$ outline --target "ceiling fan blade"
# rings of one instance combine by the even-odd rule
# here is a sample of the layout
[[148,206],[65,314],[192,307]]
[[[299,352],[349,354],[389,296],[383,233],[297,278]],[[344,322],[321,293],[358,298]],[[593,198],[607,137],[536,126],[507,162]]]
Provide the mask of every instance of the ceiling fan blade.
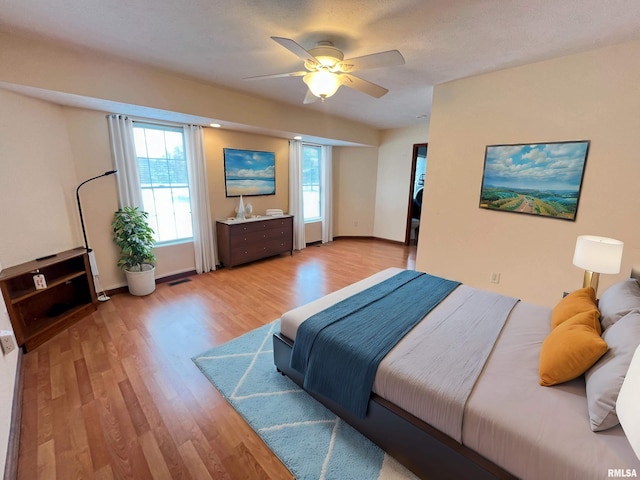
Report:
[[308,104],[316,102],[319,99],[309,90],[307,90],[307,92],[303,102],[303,104]]
[[251,80],[260,79],[273,78],[290,77],[294,77],[303,76],[310,72],[307,71],[296,71],[298,72],[293,72],[278,74],[262,75],[258,76],[246,77],[242,79],[244,80]]
[[306,50],[292,39],[285,38],[272,36],[271,39],[272,39],[293,53],[306,62],[312,65],[316,65],[319,64],[318,60]]
[[373,83],[352,75],[346,74],[341,74],[340,77],[342,85],[352,88],[376,98],[379,98],[383,96],[388,93],[388,89],[385,88]]
[[397,50],[390,50],[388,51],[382,52],[346,59],[338,63],[339,71],[347,73],[359,70],[371,69],[391,66],[404,65],[405,61],[401,53]]

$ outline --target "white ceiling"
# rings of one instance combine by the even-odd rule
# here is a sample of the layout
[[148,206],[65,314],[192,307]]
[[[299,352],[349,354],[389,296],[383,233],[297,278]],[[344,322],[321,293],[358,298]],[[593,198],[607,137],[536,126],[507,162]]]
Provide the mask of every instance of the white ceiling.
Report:
[[301,70],[302,63],[296,56],[270,39],[272,35],[291,38],[308,50],[321,40],[331,40],[349,58],[397,48],[403,55],[406,65],[358,72],[359,76],[388,88],[390,92],[379,100],[342,86],[326,103],[317,102],[304,107],[348,118],[379,128],[397,128],[428,122],[433,85],[481,73],[597,48],[640,38],[640,0],[226,0],[1,0],[0,5],[0,30],[32,34],[178,72],[213,83],[295,105],[301,105],[307,88],[299,77],[244,81],[244,77]]

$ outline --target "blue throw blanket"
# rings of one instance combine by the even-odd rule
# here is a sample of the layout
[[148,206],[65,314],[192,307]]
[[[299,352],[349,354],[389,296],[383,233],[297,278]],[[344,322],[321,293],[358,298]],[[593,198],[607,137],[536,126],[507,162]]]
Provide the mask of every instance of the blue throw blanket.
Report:
[[291,367],[304,375],[304,387],[309,391],[325,395],[361,418],[366,415],[368,403],[375,375],[379,364],[386,355],[415,325],[453,291],[461,283],[413,271],[404,271],[392,277],[330,307],[306,320],[298,329],[291,357]]

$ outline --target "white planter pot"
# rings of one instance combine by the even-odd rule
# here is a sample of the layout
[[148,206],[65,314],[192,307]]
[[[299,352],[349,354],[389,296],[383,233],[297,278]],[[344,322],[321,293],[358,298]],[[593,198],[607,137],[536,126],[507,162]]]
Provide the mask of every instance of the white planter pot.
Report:
[[136,296],[143,296],[151,294],[155,289],[156,286],[155,281],[155,266],[148,264],[142,264],[142,271],[131,271],[125,270],[125,273],[128,285],[129,293]]

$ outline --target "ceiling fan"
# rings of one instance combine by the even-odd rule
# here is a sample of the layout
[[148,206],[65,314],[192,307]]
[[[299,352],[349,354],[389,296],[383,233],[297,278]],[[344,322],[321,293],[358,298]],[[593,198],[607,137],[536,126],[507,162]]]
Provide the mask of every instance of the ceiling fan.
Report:
[[272,36],[273,40],[293,53],[303,60],[306,70],[287,73],[257,76],[244,79],[249,80],[269,78],[302,76],[309,89],[304,101],[305,104],[314,102],[319,98],[323,101],[334,94],[342,84],[376,98],[380,98],[388,92],[386,88],[351,74],[353,72],[368,69],[401,65],[405,63],[404,58],[398,50],[392,50],[351,58],[345,60],[343,52],[337,48],[329,41],[322,41],[308,51],[291,39]]

